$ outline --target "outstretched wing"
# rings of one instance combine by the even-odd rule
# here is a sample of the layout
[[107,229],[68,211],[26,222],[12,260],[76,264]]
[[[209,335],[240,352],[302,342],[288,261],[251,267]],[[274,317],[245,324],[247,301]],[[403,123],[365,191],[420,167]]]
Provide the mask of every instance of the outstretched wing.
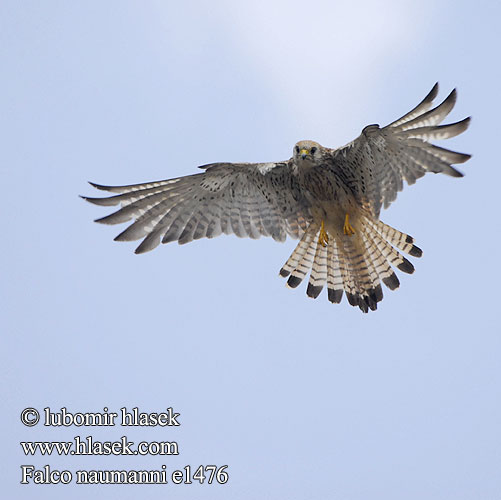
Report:
[[434,145],[427,141],[451,138],[466,130],[471,118],[447,125],[439,125],[453,108],[456,101],[456,89],[438,106],[429,110],[438,92],[438,83],[433,88],[420,104],[400,118],[383,128],[378,125],[370,125],[364,128],[360,136],[348,145],[332,151],[331,159],[336,170],[340,170],[361,204],[378,218],[382,205],[386,209],[396,198],[398,192],[402,190],[404,180],[410,185],[427,172],[442,173],[455,177],[462,177],[462,174],[451,165],[466,162],[472,155],[454,152]]
[[104,198],[83,198],[94,204],[104,206],[122,205],[119,210],[96,221],[107,224],[116,224],[134,220],[132,224],[114,239],[118,241],[132,241],[144,238],[135,253],[142,253],[154,249],[160,242],[165,243],[176,241],[182,244],[204,237],[212,238],[222,233],[254,238],[269,236],[279,241],[285,240],[287,234],[295,238],[302,236],[311,218],[307,202],[303,199],[288,162],[281,163],[245,164],[218,163],[204,166],[206,172],[162,181],[116,187],[91,184],[98,189],[118,194]]

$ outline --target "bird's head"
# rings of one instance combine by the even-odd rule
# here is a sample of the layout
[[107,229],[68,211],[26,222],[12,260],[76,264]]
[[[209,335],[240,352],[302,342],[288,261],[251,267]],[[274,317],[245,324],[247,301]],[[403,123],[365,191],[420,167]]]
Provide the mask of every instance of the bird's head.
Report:
[[304,140],[299,142],[294,146],[293,155],[296,164],[302,164],[307,163],[312,165],[321,162],[322,158],[321,149],[322,151],[322,146],[314,141],[308,140]]

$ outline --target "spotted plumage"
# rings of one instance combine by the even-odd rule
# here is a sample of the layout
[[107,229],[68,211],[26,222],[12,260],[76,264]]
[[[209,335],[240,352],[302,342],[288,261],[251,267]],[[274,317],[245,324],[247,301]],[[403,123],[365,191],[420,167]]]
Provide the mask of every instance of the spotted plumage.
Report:
[[107,225],[134,221],[114,239],[121,241],[142,240],[135,253],[143,253],[154,249],[158,244],[176,241],[181,244],[205,237],[212,238],[223,233],[254,238],[269,236],[278,241],[284,241],[288,235],[301,240],[279,273],[291,288],[297,287],[309,273],[307,295],[315,299],[326,285],[328,301],[339,304],[344,293],[349,303],[365,312],[376,309],[383,296],[381,282],[392,290],[400,286],[394,268],[408,274],[414,271],[413,265],[402,253],[419,258],[422,253],[411,237],[379,221],[380,210],[389,206],[403,187],[404,180],[410,185],[427,172],[442,173],[455,177],[463,175],[451,165],[467,161],[471,155],[455,152],[430,144],[430,140],[446,139],[462,133],[468,126],[470,118],[447,125],[439,125],[453,108],[456,100],[455,90],[438,106],[430,110],[432,103],[438,92],[437,83],[420,104],[399,119],[382,128],[374,124],[365,127],[359,137],[347,145],[337,149],[326,148],[313,141],[301,141],[295,145],[292,158],[282,162],[260,163],[217,163],[203,166],[204,172],[174,179],[126,186],[104,186],[90,183],[95,187],[115,194],[105,198],[85,198],[88,202],[104,206],[120,205],[119,210],[96,221]]

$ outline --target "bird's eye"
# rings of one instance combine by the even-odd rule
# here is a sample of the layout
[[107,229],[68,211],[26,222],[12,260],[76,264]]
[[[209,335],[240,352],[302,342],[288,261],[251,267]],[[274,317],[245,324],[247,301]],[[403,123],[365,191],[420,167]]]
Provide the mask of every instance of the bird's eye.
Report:
[[312,147],[310,150],[310,153],[313,155],[317,150],[317,148],[316,147]]
[[298,155],[300,150],[298,146],[295,146],[295,150]]

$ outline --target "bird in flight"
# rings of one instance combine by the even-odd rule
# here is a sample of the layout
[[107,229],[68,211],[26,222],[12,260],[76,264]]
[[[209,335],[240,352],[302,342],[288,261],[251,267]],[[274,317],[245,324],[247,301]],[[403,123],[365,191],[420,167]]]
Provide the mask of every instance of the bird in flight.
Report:
[[214,163],[199,167],[205,172],[172,179],[124,186],[107,186],[90,183],[93,187],[114,194],[103,198],[83,197],[87,201],[100,206],[121,206],[117,211],[95,221],[106,225],[134,221],[114,239],[120,241],[143,240],[134,252],[142,253],[152,250],[161,243],[176,242],[183,244],[205,237],[212,238],[224,233],[253,238],[270,235],[275,241],[284,241],[288,235],[300,241],[279,273],[291,288],[296,288],[310,272],[306,294],[315,299],[326,285],[328,301],[339,304],[344,293],[349,303],[365,312],[376,309],[383,296],[381,282],[392,291],[400,285],[393,268],[411,274],[415,268],[403,254],[419,258],[423,253],[414,243],[414,239],[379,220],[381,208],[386,208],[395,200],[405,181],[411,184],[428,172],[443,173],[453,177],[464,176],[451,165],[466,162],[472,156],[435,146],[428,141],[451,138],[465,131],[471,118],[445,125],[439,125],[455,106],[456,89],[439,105],[430,109],[439,89],[436,83],[426,97],[413,109],[397,120],[382,128],[376,124],[366,126],[359,137],[342,148],[331,149],[309,140],[300,141],[294,147],[290,160],[266,163]]

